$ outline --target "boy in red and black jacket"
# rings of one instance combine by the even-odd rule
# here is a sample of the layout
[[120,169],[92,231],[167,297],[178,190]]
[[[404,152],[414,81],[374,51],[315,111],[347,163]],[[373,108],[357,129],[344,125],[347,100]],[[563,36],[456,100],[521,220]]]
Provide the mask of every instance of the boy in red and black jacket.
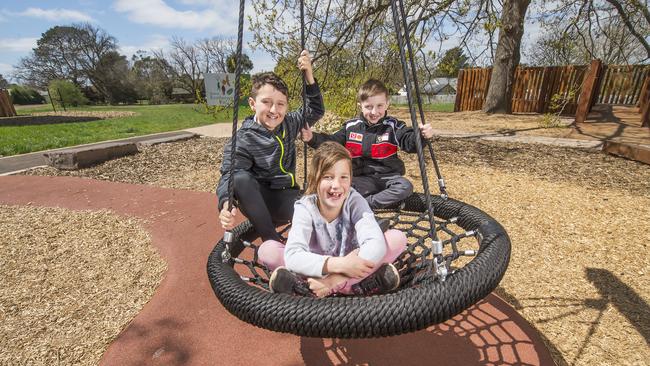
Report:
[[[335,141],[345,146],[352,156],[353,166],[353,187],[366,198],[371,208],[383,208],[393,206],[408,197],[413,191],[413,186],[409,180],[403,177],[405,170],[404,164],[397,153],[400,149],[409,153],[416,153],[415,132],[411,127],[407,127],[404,122],[387,115],[389,104],[388,90],[382,82],[374,79],[370,79],[360,86],[357,99],[362,114],[358,117],[347,121],[340,130],[331,135],[303,130],[302,137],[310,147],[316,148],[326,141]],[[430,139],[433,135],[433,130],[430,124],[419,126],[423,138]]]

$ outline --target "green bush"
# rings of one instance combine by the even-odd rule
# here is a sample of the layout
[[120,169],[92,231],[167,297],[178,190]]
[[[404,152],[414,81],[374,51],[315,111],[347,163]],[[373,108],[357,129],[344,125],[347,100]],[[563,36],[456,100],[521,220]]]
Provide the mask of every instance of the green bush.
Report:
[[40,104],[44,103],[45,99],[35,90],[31,88],[24,86],[19,85],[15,85],[9,89],[9,93],[11,97],[13,104],[19,105]]
[[59,105],[74,106],[85,105],[89,102],[79,87],[71,82],[64,80],[52,80],[49,85],[49,89],[50,95],[54,102]]

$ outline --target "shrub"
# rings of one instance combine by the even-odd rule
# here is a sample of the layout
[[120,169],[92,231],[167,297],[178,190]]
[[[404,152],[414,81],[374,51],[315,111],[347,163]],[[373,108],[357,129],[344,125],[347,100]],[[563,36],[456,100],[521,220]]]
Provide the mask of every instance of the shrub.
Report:
[[49,92],[54,102],[60,105],[63,104],[67,106],[74,106],[85,105],[89,102],[79,87],[73,83],[65,80],[52,80],[49,85]]
[[11,97],[13,104],[20,105],[37,104],[41,104],[45,102],[45,98],[39,94],[36,90],[28,87],[19,85],[15,85],[9,89],[9,93]]

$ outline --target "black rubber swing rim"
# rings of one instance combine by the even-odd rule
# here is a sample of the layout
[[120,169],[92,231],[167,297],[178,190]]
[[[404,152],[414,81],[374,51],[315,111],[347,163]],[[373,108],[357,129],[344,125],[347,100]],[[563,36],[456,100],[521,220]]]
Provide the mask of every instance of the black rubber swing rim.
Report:
[[[320,299],[271,293],[243,281],[233,268],[231,263],[222,263],[221,256],[226,244],[221,239],[208,258],[207,271],[214,292],[225,308],[240,319],[253,325],[273,331],[291,333],[299,336],[329,338],[367,338],[397,335],[419,330],[446,321],[482,299],[495,289],[503,276],[509,263],[511,246],[509,237],[504,229],[496,220],[477,208],[463,202],[451,199],[444,200],[438,196],[432,196],[435,215],[443,219],[458,218],[457,224],[465,230],[477,230],[479,234],[480,249],[476,257],[465,266],[459,269],[442,282],[437,280],[427,281],[419,285],[383,295],[363,297],[333,297]],[[415,194],[406,200],[404,210],[419,212],[426,211],[423,194]],[[247,220],[232,231],[236,239],[252,230],[252,225]]]

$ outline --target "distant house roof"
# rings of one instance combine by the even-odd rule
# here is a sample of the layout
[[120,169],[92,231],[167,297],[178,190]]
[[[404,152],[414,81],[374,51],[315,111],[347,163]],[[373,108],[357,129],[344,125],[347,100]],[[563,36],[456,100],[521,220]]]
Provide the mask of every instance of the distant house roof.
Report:
[[[457,84],[457,78],[433,78],[421,88],[424,93],[436,95],[445,90],[455,93]],[[448,87],[452,88],[450,91]]]
[[[444,78],[433,78],[428,82],[421,86],[421,92],[427,94],[432,95],[436,95],[440,93],[447,94],[452,94],[456,93],[457,85],[457,78]],[[404,87],[398,91],[398,95],[406,95],[406,88]]]

